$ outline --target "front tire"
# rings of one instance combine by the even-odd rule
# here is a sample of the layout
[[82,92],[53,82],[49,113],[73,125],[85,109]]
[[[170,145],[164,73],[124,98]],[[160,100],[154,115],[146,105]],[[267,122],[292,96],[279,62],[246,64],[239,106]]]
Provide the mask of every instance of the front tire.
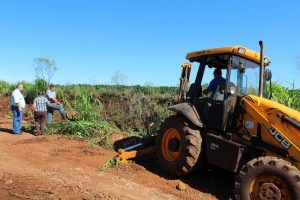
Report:
[[236,199],[245,200],[267,200],[272,199],[277,200],[293,200],[300,199],[300,174],[299,170],[286,161],[275,157],[270,157],[260,157],[249,162],[244,166],[236,177],[235,186],[235,191]]
[[159,130],[156,142],[156,148],[157,156],[160,166],[168,173],[172,175],[181,176],[185,175],[193,171],[197,167],[200,160],[202,137],[201,139],[200,131],[193,125],[187,121],[184,117],[177,115],[167,118]]

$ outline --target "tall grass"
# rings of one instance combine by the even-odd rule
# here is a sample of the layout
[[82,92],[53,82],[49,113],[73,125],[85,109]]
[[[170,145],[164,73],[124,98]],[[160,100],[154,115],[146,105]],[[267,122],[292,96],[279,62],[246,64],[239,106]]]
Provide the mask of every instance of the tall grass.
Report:
[[108,122],[104,121],[97,121],[95,120],[91,121],[79,120],[77,121],[61,121],[55,122],[50,125],[47,130],[47,134],[60,134],[69,136],[82,138],[87,140],[95,144],[105,147],[112,147],[112,144],[111,144],[109,139],[111,135],[111,134],[120,132],[119,130]]
[[65,97],[64,104],[65,102],[65,107],[73,109],[78,112],[77,119],[76,121],[59,121],[52,123],[49,127],[47,131],[48,134],[61,134],[70,136],[74,136],[86,139],[102,146],[111,147],[109,140],[110,135],[116,132],[120,132],[117,127],[114,126],[110,123],[106,121],[101,120],[100,116],[102,105],[100,101],[92,98],[92,94],[87,93],[84,91],[78,95],[75,100],[68,101]]
[[22,82],[21,82],[24,86],[24,93],[25,99],[27,103],[32,103],[34,99],[34,98],[38,96],[38,92],[41,91],[46,92],[46,91],[48,88],[48,84],[45,80],[41,79],[36,79],[34,83]]
[[11,92],[14,90],[15,86],[5,81],[0,81],[0,95],[12,93]]
[[282,86],[277,83],[273,83],[272,86],[272,96],[274,100],[280,103],[298,111],[300,111],[300,90],[297,90],[293,88],[289,89],[286,88]]
[[[109,146],[108,139],[111,134],[123,132],[134,134],[141,136],[145,135],[149,130],[150,124],[155,123],[150,132],[155,133],[158,129],[162,121],[169,116],[168,106],[175,104],[176,100],[177,91],[176,87],[131,86],[96,85],[80,84],[78,85],[72,85],[56,86],[57,98],[64,103],[66,110],[74,110],[78,112],[77,121],[60,121],[52,123],[48,128],[48,134],[56,134],[58,133],[71,136],[75,136],[91,140],[98,144]],[[300,111],[300,91],[293,88],[285,88],[275,83],[273,86],[273,97],[275,101]],[[25,94],[27,102],[31,102],[36,96],[38,91],[42,90],[46,91],[47,87],[47,83],[42,80],[38,80],[33,83],[24,83],[25,89]],[[15,86],[0,80],[0,94],[4,94],[13,90]]]
[[109,146],[108,138],[114,133],[119,133],[121,132],[134,135],[144,136],[148,130],[149,125],[153,123],[157,124],[150,130],[156,131],[161,123],[169,114],[167,107],[174,103],[176,91],[174,88],[160,87],[146,88],[139,86],[112,86],[69,85],[65,86],[58,86],[57,89],[58,98],[63,99],[66,109],[75,109],[78,113],[78,121],[62,121],[51,124],[48,130],[48,134],[58,133],[71,136],[75,136],[95,141],[99,144]]

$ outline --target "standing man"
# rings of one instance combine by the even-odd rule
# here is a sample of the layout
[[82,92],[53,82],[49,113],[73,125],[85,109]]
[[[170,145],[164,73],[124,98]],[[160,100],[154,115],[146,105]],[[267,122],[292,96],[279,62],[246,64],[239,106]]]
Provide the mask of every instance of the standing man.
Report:
[[37,132],[37,135],[44,135],[45,125],[47,114],[47,104],[49,103],[48,99],[44,96],[44,92],[40,91],[39,91],[38,95],[40,95],[34,99],[33,107],[34,111],[34,116],[35,124]]
[[48,124],[51,123],[52,119],[53,112],[54,110],[58,110],[60,112],[62,119],[67,119],[66,117],[66,113],[63,107],[62,103],[59,102],[56,98],[55,86],[54,84],[50,84],[49,89],[46,93],[46,96],[50,103],[48,104],[47,113],[47,122]]
[[13,133],[18,135],[22,134],[21,127],[22,118],[23,112],[21,112],[25,109],[25,105],[26,105],[24,97],[21,92],[25,89],[24,88],[23,84],[18,84],[16,89],[13,92],[11,96],[11,110],[13,114]]

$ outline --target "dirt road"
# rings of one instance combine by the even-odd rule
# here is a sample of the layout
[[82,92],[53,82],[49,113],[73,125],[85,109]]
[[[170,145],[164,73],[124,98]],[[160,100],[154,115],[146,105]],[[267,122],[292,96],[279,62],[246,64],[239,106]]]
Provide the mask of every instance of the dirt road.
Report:
[[91,145],[83,141],[61,137],[37,137],[26,134],[20,136],[16,136],[5,133],[0,133],[0,199],[215,199],[217,198],[207,192],[212,192],[221,199],[226,199],[226,185],[225,181],[212,174],[207,176],[200,172],[192,177],[188,177],[182,180],[187,186],[185,191],[176,190],[176,187],[180,181],[166,176],[160,170],[155,168],[158,165],[149,159],[142,161],[138,161],[141,165],[133,163],[114,169],[99,171],[100,166],[115,155],[115,152],[97,147],[92,149]]
[[[0,200],[13,199],[83,199],[118,199],[122,200],[141,199],[145,200],[150,199],[205,199],[209,200],[216,199],[229,199],[232,188],[232,181],[220,173],[206,172],[198,172],[181,180],[168,176],[160,170],[155,158],[151,157],[147,157],[117,168],[105,170],[99,170],[103,163],[117,155],[114,151],[92,146],[86,142],[78,139],[71,139],[66,137],[54,136],[34,136],[27,133],[19,136],[10,134],[11,119],[5,117],[9,111],[8,109],[4,110],[0,108],[0,142]],[[186,186],[181,190],[175,189],[181,181]]]

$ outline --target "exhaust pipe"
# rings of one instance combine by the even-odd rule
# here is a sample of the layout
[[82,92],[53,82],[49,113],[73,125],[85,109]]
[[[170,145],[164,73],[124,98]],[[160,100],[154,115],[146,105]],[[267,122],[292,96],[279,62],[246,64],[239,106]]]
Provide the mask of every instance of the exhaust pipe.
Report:
[[259,83],[259,97],[263,98],[264,82],[264,68],[265,70],[264,61],[264,46],[263,41],[259,41],[260,49],[260,68]]

